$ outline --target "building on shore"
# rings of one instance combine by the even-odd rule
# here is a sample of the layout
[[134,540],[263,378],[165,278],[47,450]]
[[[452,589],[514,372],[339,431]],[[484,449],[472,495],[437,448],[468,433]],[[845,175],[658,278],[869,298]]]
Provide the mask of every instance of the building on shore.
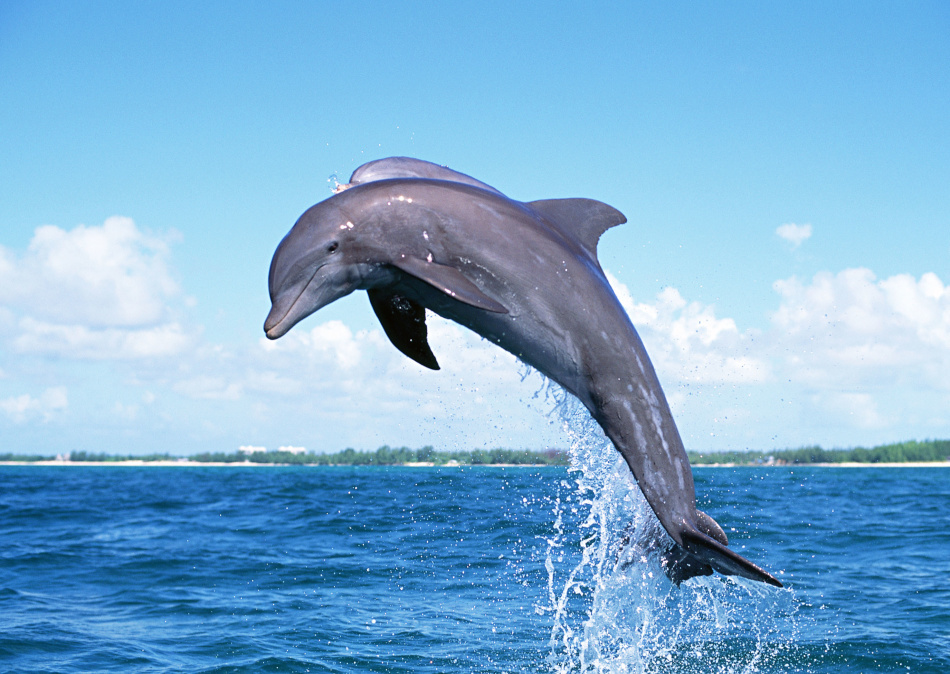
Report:
[[[245,445],[239,447],[239,452],[248,455],[259,453],[265,453],[269,451],[267,448],[262,446]],[[288,446],[282,446],[275,450],[270,450],[270,451],[285,452],[297,455],[306,453],[306,447]]]

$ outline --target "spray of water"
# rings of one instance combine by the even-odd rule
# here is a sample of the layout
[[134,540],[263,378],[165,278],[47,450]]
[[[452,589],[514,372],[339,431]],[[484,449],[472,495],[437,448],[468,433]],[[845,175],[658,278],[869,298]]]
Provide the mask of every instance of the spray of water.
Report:
[[553,506],[552,534],[545,539],[546,599],[537,612],[550,616],[551,626],[547,663],[552,672],[642,673],[703,672],[743,673],[799,670],[802,664],[797,653],[797,603],[791,590],[777,590],[752,581],[716,576],[691,579],[676,587],[664,574],[659,551],[668,539],[618,454],[580,403],[554,384],[546,383],[538,395],[550,400],[571,442],[570,480],[563,480]]
[[341,183],[339,179],[338,174],[334,172],[328,176],[327,181],[328,188],[335,194],[341,192],[349,187],[349,184],[345,183]]

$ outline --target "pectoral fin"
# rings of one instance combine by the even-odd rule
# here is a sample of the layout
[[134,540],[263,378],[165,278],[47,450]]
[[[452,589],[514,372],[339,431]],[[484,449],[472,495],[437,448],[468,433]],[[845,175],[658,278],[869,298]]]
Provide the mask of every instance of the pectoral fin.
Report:
[[394,346],[407,356],[425,367],[439,371],[439,365],[427,342],[427,330],[424,307],[406,298],[385,289],[371,289],[367,291],[372,306],[386,334]]
[[391,263],[404,272],[431,285],[454,299],[478,308],[497,313],[509,313],[505,307],[485,294],[458,270],[453,267],[432,262],[411,256],[400,256]]

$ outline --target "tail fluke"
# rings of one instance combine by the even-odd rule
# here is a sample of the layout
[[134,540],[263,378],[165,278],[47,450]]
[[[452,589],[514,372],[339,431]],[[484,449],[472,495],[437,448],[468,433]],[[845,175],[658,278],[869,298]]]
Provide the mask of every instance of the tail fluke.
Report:
[[782,583],[772,575],[730,549],[720,541],[694,527],[685,527],[680,531],[682,545],[676,545],[664,556],[664,565],[670,578],[677,583],[695,576],[710,575],[715,571],[725,575],[735,575],[766,583],[778,587],[782,587]]

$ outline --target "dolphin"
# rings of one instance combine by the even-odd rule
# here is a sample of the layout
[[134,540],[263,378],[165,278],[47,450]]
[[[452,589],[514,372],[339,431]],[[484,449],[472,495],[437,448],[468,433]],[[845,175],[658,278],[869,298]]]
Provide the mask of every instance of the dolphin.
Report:
[[440,368],[427,342],[426,309],[471,329],[550,378],[581,401],[623,457],[650,506],[673,542],[663,562],[674,581],[715,572],[740,576],[782,587],[771,574],[731,550],[722,528],[710,516],[696,508],[694,482],[685,449],[654,368],[635,329],[610,286],[596,256],[597,241],[606,230],[627,221],[623,213],[597,200],[575,198],[520,202],[475,179],[439,165],[412,158],[396,157],[361,165],[338,193],[308,209],[278,245],[270,267],[269,288],[272,307],[263,327],[268,338],[277,339],[310,314],[355,290],[365,290],[386,335],[398,350],[427,368]]
[[[402,178],[426,178],[451,181],[475,186],[501,195],[498,190],[467,175],[434,163],[409,157],[391,157],[369,162],[357,168],[352,175],[349,183],[339,187],[345,189],[354,185],[378,180]],[[337,191],[342,191],[338,186]]]

